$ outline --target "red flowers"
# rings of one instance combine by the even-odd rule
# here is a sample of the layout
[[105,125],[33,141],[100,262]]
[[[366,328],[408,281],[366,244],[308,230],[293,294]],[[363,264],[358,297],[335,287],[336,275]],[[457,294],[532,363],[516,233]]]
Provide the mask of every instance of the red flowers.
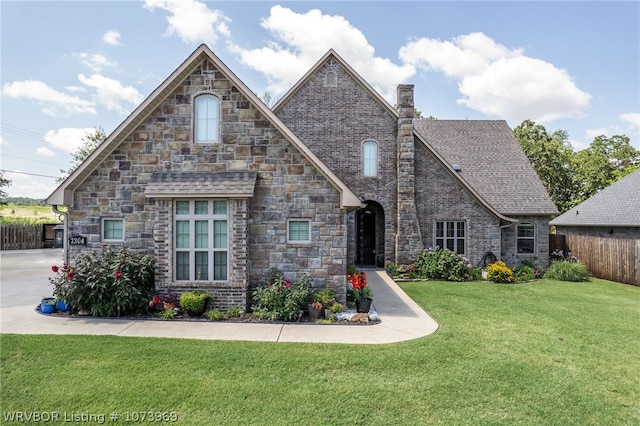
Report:
[[153,304],[156,305],[160,304],[161,302],[161,301],[160,297],[156,295],[156,296],[153,297]]
[[291,288],[291,282],[287,280],[286,279],[283,283],[283,284],[287,289]]
[[59,269],[56,265],[53,265],[52,267],[52,271],[55,273],[57,273]]
[[118,279],[124,278],[122,277],[124,276],[122,272],[118,270],[117,269],[114,273],[114,276]]

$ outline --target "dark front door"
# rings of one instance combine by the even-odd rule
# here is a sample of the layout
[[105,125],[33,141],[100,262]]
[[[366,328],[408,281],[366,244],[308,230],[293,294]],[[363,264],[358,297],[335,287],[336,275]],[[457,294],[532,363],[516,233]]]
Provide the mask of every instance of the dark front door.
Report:
[[361,265],[375,265],[376,243],[376,214],[374,209],[368,206],[363,209],[358,210],[356,215],[357,219],[356,227],[357,231],[357,263]]

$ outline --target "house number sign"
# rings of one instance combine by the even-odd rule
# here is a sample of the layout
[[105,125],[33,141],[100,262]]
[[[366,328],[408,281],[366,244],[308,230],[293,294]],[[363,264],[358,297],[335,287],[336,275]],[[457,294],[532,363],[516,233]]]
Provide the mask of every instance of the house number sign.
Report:
[[73,236],[69,237],[69,245],[86,245],[87,241],[85,236]]

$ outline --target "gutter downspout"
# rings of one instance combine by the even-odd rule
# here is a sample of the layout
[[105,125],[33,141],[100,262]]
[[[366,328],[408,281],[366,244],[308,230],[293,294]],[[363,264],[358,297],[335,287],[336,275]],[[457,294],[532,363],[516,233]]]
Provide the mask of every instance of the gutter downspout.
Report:
[[58,205],[52,205],[52,209],[55,213],[63,216],[64,218],[63,222],[64,226],[63,241],[63,260],[65,264],[69,264],[68,238],[68,212],[65,212],[58,209]]

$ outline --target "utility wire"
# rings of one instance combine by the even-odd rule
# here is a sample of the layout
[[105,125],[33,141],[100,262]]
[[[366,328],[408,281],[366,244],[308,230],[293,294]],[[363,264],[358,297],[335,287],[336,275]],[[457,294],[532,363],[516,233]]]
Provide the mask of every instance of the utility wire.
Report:
[[26,175],[43,177],[50,178],[58,179],[61,176],[54,176],[38,174],[11,170],[2,169],[0,170],[4,173],[13,173],[22,174]]

